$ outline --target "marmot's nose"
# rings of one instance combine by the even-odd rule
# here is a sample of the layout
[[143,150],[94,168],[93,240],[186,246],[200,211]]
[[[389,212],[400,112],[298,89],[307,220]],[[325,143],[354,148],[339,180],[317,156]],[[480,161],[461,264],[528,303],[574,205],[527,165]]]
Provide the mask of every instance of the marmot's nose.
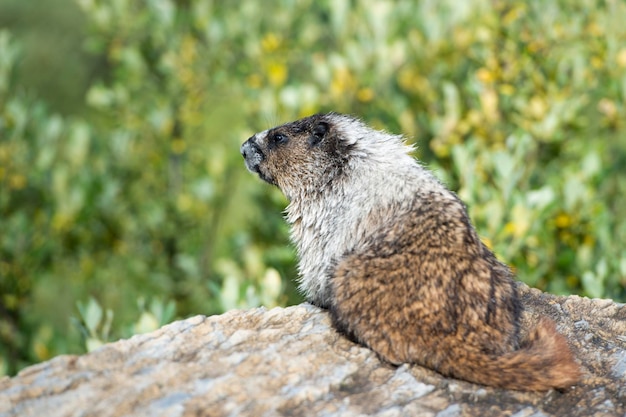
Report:
[[251,149],[252,148],[251,143],[253,143],[255,136],[253,136],[249,138],[241,145],[240,150],[240,152],[245,159],[249,156],[249,153]]
[[254,135],[241,145],[240,151],[245,160],[250,163],[258,165],[264,158],[263,153],[260,148],[257,142],[257,137],[258,136]]

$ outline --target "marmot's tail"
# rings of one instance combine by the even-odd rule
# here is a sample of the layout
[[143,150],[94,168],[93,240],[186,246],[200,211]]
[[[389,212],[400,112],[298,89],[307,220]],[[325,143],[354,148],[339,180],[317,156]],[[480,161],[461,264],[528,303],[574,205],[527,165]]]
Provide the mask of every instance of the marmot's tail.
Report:
[[564,337],[556,331],[555,323],[545,317],[524,342],[519,350],[497,357],[468,353],[467,361],[470,365],[462,369],[454,368],[456,377],[477,383],[509,389],[529,391],[544,391],[554,388],[563,389],[568,388],[577,383],[581,376],[581,371],[579,366],[575,361]]

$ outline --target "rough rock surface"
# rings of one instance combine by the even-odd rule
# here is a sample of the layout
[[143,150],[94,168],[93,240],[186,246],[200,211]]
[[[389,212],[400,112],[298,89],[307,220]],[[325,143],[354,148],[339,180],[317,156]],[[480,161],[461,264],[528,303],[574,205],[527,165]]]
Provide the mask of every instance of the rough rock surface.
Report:
[[623,416],[626,412],[626,308],[609,300],[591,300],[578,297],[556,297],[519,285],[527,312],[524,323],[531,324],[542,313],[555,319],[559,329],[568,339],[586,374],[581,384],[565,392],[530,393],[494,389],[443,377],[421,367],[405,365],[397,368],[381,363],[371,351],[350,342],[331,328],[327,313],[307,304],[286,308],[233,311],[214,317],[197,316],[170,324],[154,332],[109,344],[92,353],[80,356],[64,356],[27,368],[15,377],[0,379],[0,416],[269,416],[278,415],[333,416],[337,415],[418,416]]

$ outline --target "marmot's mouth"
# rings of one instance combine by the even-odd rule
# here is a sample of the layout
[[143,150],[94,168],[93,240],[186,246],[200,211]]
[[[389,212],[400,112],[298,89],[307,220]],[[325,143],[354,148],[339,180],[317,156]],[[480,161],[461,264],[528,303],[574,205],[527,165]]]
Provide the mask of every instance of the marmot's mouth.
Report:
[[257,171],[258,174],[261,179],[273,185],[277,185],[276,181],[270,176],[266,174],[265,174],[259,170],[260,171]]

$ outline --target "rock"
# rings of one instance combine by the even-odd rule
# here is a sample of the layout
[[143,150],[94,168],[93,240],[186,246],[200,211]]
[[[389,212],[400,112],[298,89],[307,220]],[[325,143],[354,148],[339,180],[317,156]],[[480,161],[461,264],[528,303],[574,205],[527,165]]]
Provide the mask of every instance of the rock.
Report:
[[16,376],[0,380],[0,416],[246,416],[270,416],[277,415],[336,416],[370,415],[383,416],[516,416],[623,416],[626,410],[626,307],[607,300],[592,300],[579,297],[556,297],[519,285],[527,312],[523,320],[528,326],[542,314],[552,317],[569,341],[586,374],[581,384],[565,392],[532,393],[501,390],[445,378],[434,372],[417,366],[393,367],[380,362],[374,353],[347,340],[332,329],[327,313],[308,304],[268,310],[260,308],[209,317],[198,316],[170,324],[154,332],[108,344],[94,352],[79,356],[63,356],[25,369]]

